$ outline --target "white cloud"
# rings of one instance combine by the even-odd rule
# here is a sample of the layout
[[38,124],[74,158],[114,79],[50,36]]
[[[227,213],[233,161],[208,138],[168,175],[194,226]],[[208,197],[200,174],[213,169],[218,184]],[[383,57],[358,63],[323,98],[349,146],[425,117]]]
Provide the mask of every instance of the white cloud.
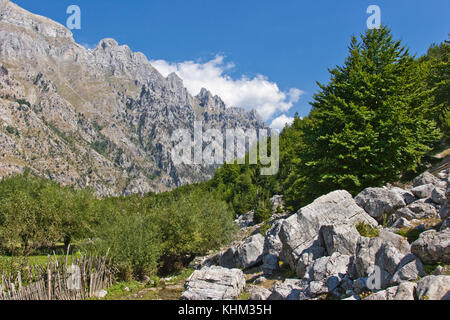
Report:
[[259,75],[253,78],[243,76],[239,79],[234,79],[225,73],[236,66],[231,63],[225,63],[225,57],[218,54],[215,58],[204,63],[191,61],[186,61],[179,63],[171,63],[164,60],[157,60],[151,61],[152,65],[165,77],[174,72],[183,80],[186,87],[192,95],[197,95],[203,87],[220,96],[228,107],[234,106],[243,108],[249,111],[255,109],[261,116],[264,120],[268,120],[275,114],[281,112],[286,112],[298,101],[303,92],[296,88],[291,89],[287,92],[281,91],[276,83],[269,81],[267,77]]
[[294,118],[288,117],[284,114],[274,119],[270,125],[270,129],[271,128],[280,132],[284,129],[285,125],[287,124],[291,125],[294,121]]
[[98,46],[97,44],[81,43],[80,45],[86,49],[87,50],[93,50]]

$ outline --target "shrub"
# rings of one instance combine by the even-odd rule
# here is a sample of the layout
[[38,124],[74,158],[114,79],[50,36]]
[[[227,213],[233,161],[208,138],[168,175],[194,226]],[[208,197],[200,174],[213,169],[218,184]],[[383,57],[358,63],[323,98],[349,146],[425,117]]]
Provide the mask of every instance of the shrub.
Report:
[[356,228],[361,236],[367,237],[371,238],[378,237],[380,233],[380,230],[369,225],[363,222],[360,222],[356,227]]
[[20,135],[19,130],[16,128],[8,125],[6,128],[6,131],[10,134],[14,134],[19,137]]
[[52,247],[58,242],[64,241],[67,245],[71,239],[82,239],[92,235],[91,229],[95,222],[95,205],[97,201],[92,192],[88,190],[84,191],[76,191],[68,187],[62,187],[55,183],[44,179],[32,177],[25,173],[24,175],[7,178],[0,182],[0,243],[3,250],[10,254],[28,255],[42,247]]
[[156,222],[160,227],[162,243],[162,265],[164,272],[170,272],[175,270],[181,268],[184,262],[194,256],[204,254],[210,250],[218,248],[232,239],[236,228],[233,221],[233,215],[232,211],[224,201],[217,200],[217,195],[198,188],[190,188],[184,189],[183,188],[173,193],[168,193],[158,196],[152,197],[156,202],[151,209],[154,210]]
[[409,229],[402,229],[396,232],[396,234],[400,235],[406,238],[408,238],[407,239],[409,243],[413,243],[415,241],[419,238],[420,234],[424,232],[424,230],[421,230],[417,228],[411,228]]
[[155,273],[157,269],[160,256],[160,235],[157,227],[153,222],[153,217],[142,214],[130,214],[126,212],[117,212],[113,211],[108,214],[105,219],[99,226],[96,233],[97,238],[90,247],[91,251],[102,254],[105,254],[109,249],[109,254],[118,270],[118,279],[125,281],[129,281],[135,278],[139,279],[146,275],[151,275]]
[[27,101],[23,99],[17,99],[16,102],[20,105],[25,105],[29,107],[31,107],[31,104]]

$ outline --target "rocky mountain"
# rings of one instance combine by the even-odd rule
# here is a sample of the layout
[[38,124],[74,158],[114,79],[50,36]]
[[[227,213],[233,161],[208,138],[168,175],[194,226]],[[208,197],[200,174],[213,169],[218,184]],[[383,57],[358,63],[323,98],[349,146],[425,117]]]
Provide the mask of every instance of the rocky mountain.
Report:
[[[221,251],[194,260],[191,266],[197,269],[187,281],[181,298],[187,300],[234,299],[247,296],[252,300],[312,300],[333,299],[356,300],[450,300],[450,213],[448,201],[450,193],[450,183],[449,168],[439,172],[437,177],[427,171],[415,179],[412,186],[405,189],[391,186],[365,189],[354,198],[346,190],[338,190],[317,199],[291,216],[273,216],[270,229],[264,232],[264,224],[252,225],[252,211],[235,222],[241,227],[242,238]],[[274,196],[272,204],[278,200]]]
[[144,54],[131,51],[127,45],[120,45],[113,39],[103,39],[94,50],[88,50],[75,42],[72,33],[61,25],[47,18],[33,14],[6,0],[0,1],[0,177],[29,170],[38,175],[47,177],[64,184],[79,187],[93,187],[101,196],[164,191],[185,184],[209,179],[214,171],[214,166],[199,165],[195,166],[175,165],[171,158],[171,135],[174,130],[184,128],[193,132],[194,120],[202,120],[204,129],[215,128],[223,130],[227,128],[266,128],[265,124],[254,111],[248,112],[238,108],[226,108],[222,100],[204,89],[195,97],[189,94],[182,81],[175,73],[165,78],[150,64]]

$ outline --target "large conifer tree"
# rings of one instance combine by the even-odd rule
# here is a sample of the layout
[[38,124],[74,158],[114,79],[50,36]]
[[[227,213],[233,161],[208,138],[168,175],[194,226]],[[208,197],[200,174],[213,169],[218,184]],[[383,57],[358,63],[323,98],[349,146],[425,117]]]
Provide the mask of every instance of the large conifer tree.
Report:
[[358,41],[356,37],[352,37],[348,57],[343,65],[330,70],[332,80],[326,85],[319,84],[320,92],[314,96],[313,107],[304,134],[305,147],[302,152],[301,161],[296,170],[297,185],[302,185],[296,193],[302,196],[297,201],[297,205],[303,205],[318,196],[337,189],[345,189],[355,194],[367,186],[380,186],[384,183],[397,180],[403,171],[414,169],[424,154],[430,151],[430,147],[441,137],[435,123],[424,116],[426,105],[417,104],[420,87],[417,81],[418,64],[399,41],[394,41],[389,29],[383,26],[381,29],[369,30]]

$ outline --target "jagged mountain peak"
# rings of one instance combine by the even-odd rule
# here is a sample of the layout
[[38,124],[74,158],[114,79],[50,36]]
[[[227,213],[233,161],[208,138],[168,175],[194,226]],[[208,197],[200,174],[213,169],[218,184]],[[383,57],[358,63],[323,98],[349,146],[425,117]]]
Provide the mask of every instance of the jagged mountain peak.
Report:
[[73,39],[73,35],[71,31],[66,28],[62,25],[48,18],[39,15],[33,14],[8,0],[0,0],[0,21],[7,23],[12,26],[20,27],[25,29],[34,33],[38,33],[44,36],[54,38],[62,38]]
[[214,96],[212,93],[205,88],[202,88],[200,92],[196,97],[200,102],[200,105],[208,111],[217,112],[224,111],[226,108],[226,106],[222,99],[217,95]]
[[183,128],[193,130],[194,120],[202,120],[205,128],[255,127],[264,128],[265,124],[243,109],[227,108],[221,99],[204,89],[196,98],[191,96],[178,75],[170,74],[166,79],[153,67],[145,55],[139,52],[133,52],[127,45],[119,45],[115,39],[102,39],[94,50],[88,50],[76,43],[68,29],[49,19],[35,15],[11,3],[0,0],[0,146],[0,177],[24,171],[27,167],[35,174],[47,177],[62,183],[82,188],[88,186],[94,188],[100,196],[164,191],[184,184],[201,181],[210,178],[217,166],[174,164],[171,157],[172,146],[171,135],[175,130]]

